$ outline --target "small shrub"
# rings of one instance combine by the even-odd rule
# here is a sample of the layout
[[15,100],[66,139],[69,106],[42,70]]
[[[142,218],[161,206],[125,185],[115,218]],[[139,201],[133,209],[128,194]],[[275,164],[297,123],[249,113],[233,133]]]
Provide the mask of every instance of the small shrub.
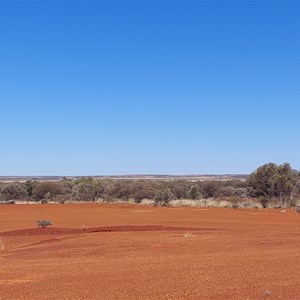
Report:
[[239,208],[240,204],[239,205],[240,199],[240,198],[236,196],[230,196],[232,197],[228,197],[227,200],[227,201],[231,203],[231,207],[235,209]]
[[144,199],[139,203],[142,205],[154,205],[155,204],[155,200],[148,199]]
[[45,228],[48,226],[51,226],[52,225],[51,221],[47,220],[38,220],[37,223],[38,227]]
[[51,192],[47,192],[44,196],[44,199],[51,199]]
[[263,208],[267,208],[270,202],[270,199],[266,197],[261,197],[260,199],[261,205],[262,203]]
[[54,197],[52,197],[52,201],[60,204],[64,204],[65,203],[71,199],[70,195],[57,195]]
[[224,186],[226,187],[221,187],[216,191],[216,195],[219,197],[226,197],[235,196],[236,194],[236,188],[231,186]]
[[251,209],[255,208],[255,203],[251,201],[246,201],[242,203],[242,207],[244,208],[248,208]]
[[240,207],[239,206],[237,203],[233,203],[235,204],[232,204],[232,208],[236,209]]
[[255,202],[254,203],[254,209],[262,209],[263,207],[261,203]]
[[157,192],[155,196],[155,201],[156,205],[161,206],[168,206],[168,204],[171,199],[171,194],[169,190],[162,190],[158,192]]
[[42,199],[41,202],[41,204],[47,204],[48,202],[48,200],[46,199]]
[[228,201],[224,200],[223,200],[218,203],[218,207],[222,208],[226,208],[230,207],[230,203]]
[[206,200],[205,203],[205,207],[218,207],[218,203],[217,200],[212,199],[214,198],[210,198]]

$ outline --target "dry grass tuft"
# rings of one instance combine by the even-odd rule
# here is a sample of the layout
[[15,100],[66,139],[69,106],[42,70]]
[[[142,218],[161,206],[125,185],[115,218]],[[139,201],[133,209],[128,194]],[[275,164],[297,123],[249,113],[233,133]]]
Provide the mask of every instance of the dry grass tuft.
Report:
[[267,289],[267,290],[264,291],[264,294],[265,298],[268,298],[272,296],[272,292],[271,291]]
[[148,199],[144,199],[139,203],[142,205],[147,205],[145,206],[149,205],[150,206],[154,206],[155,202],[155,200]]
[[190,232],[186,232],[183,236],[186,238],[191,238],[196,236],[194,235]]
[[0,251],[5,249],[6,247],[6,240],[5,239],[0,237]]

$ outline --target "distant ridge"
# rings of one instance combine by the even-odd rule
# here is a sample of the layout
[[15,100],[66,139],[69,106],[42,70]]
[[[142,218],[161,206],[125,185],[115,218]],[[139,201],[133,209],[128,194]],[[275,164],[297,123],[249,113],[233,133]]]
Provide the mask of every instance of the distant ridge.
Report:
[[195,181],[218,180],[244,180],[249,176],[246,174],[224,174],[220,175],[214,174],[203,174],[199,175],[195,174],[189,175],[168,175],[146,174],[132,174],[130,175],[103,175],[81,176],[0,176],[0,182],[24,182],[29,180],[40,181],[57,181],[61,180],[65,178],[72,180],[83,178],[90,177],[97,179],[127,180],[162,180],[166,181],[179,180]]

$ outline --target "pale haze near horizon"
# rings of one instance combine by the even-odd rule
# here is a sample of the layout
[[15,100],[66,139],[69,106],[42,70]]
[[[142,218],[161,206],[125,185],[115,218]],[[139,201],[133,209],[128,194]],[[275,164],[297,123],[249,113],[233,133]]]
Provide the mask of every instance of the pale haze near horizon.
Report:
[[281,163],[290,162],[293,168],[300,169],[299,147],[300,75],[300,2],[245,2],[227,1],[221,2],[171,1],[0,1],[0,108],[1,114],[0,175],[79,175],[158,174],[239,174],[250,173],[260,165],[269,162]]

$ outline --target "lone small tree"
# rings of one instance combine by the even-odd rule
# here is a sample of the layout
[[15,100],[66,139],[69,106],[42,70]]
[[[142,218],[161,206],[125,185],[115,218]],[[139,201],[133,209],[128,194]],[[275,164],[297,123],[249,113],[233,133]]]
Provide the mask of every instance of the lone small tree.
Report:
[[87,201],[91,200],[94,201],[102,195],[100,194],[104,191],[104,187],[101,182],[101,181],[93,179],[92,177],[86,177],[88,178],[83,178],[79,180],[72,190],[72,196],[74,199],[83,201],[83,200]]

